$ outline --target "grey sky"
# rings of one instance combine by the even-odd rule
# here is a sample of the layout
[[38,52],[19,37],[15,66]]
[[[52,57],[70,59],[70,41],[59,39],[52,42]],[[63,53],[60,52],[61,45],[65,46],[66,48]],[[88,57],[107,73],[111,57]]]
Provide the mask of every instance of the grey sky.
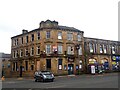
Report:
[[10,53],[11,51],[11,37],[22,33],[22,29],[26,29],[29,31],[38,28],[39,26],[40,21],[49,19],[51,20],[55,20],[59,22],[59,25],[74,27],[80,30],[84,31],[84,36],[88,37],[105,39],[112,40],[118,40],[118,1],[120,0],[0,0],[0,42],[1,40],[0,48],[0,52]]

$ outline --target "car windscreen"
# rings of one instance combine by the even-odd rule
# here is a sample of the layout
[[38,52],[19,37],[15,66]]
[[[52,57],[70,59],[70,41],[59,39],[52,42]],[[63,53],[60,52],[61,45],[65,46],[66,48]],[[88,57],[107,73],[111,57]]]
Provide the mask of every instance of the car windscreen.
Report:
[[48,72],[42,72],[42,74],[46,75],[50,75],[52,73]]

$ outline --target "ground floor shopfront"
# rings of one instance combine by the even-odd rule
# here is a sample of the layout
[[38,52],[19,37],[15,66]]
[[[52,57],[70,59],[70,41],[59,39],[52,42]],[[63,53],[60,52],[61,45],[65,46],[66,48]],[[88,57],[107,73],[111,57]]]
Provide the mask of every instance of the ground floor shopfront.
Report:
[[30,76],[34,76],[34,72],[37,71],[42,71],[47,70],[52,72],[56,75],[64,75],[73,74],[88,73],[92,73],[91,70],[91,68],[95,67],[95,73],[98,73],[98,71],[103,70],[104,72],[115,71],[119,71],[120,56],[97,55],[94,55],[91,57],[88,56],[85,60],[83,56],[79,57],[70,56],[66,57],[51,57],[41,58],[37,57],[39,58],[34,58],[31,60],[27,59],[23,59],[22,62],[17,61],[13,60],[11,63],[11,76],[16,77],[17,75],[17,77],[21,76],[23,77]]
[[120,64],[119,66],[120,60],[120,56],[112,55],[114,56],[108,55],[93,55],[93,56],[88,58],[87,63],[87,71],[88,73],[92,73],[91,70],[93,67],[95,71],[94,73],[99,73],[99,71],[103,70],[101,71],[106,72],[119,71],[120,70],[120,66],[119,68]]
[[72,56],[64,57],[53,57],[39,58],[35,58],[31,60],[27,59],[23,59],[22,62],[20,62],[16,60],[12,61],[11,68],[11,73],[13,74],[10,74],[14,77],[18,76],[16,77],[23,76],[21,77],[28,76],[33,76],[35,71],[42,71],[47,70],[52,72],[53,73],[55,74],[53,75],[63,75],[74,74],[78,74],[79,71],[83,72],[84,70],[85,63],[84,65],[83,61],[84,63],[83,59],[84,61],[83,57],[78,57],[80,58],[70,55]]

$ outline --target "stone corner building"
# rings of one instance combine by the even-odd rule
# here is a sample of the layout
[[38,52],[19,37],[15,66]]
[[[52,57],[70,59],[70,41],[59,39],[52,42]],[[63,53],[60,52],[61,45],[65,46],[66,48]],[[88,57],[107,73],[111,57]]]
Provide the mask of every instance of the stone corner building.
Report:
[[[12,37],[11,56],[12,54],[11,63],[11,73],[13,77],[18,76],[33,76],[35,71],[43,70],[47,70],[52,71],[55,75],[66,74],[76,74],[79,72],[77,71],[83,72],[83,73],[87,71],[89,72],[89,66],[94,64],[97,68],[99,65],[103,65],[105,70],[112,70],[112,64],[114,63],[114,66],[119,64],[118,61],[119,63],[120,55],[119,57],[120,49],[120,45],[119,47],[120,42],[116,41],[104,40],[100,39],[96,39],[84,37],[84,32],[75,28],[71,27],[63,26],[58,25],[58,22],[54,21],[47,20],[45,21],[41,21],[40,24],[39,28],[33,30],[28,32],[28,30],[22,30],[22,34]],[[114,60],[115,61],[113,63],[112,56]]]

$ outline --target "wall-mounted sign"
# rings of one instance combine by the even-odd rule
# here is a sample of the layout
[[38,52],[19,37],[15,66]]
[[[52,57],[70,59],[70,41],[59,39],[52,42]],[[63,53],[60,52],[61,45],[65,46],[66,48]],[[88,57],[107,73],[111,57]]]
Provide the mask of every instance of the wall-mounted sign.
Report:
[[53,46],[53,52],[57,51],[57,46]]
[[112,56],[112,60],[115,61],[120,61],[120,56]]

